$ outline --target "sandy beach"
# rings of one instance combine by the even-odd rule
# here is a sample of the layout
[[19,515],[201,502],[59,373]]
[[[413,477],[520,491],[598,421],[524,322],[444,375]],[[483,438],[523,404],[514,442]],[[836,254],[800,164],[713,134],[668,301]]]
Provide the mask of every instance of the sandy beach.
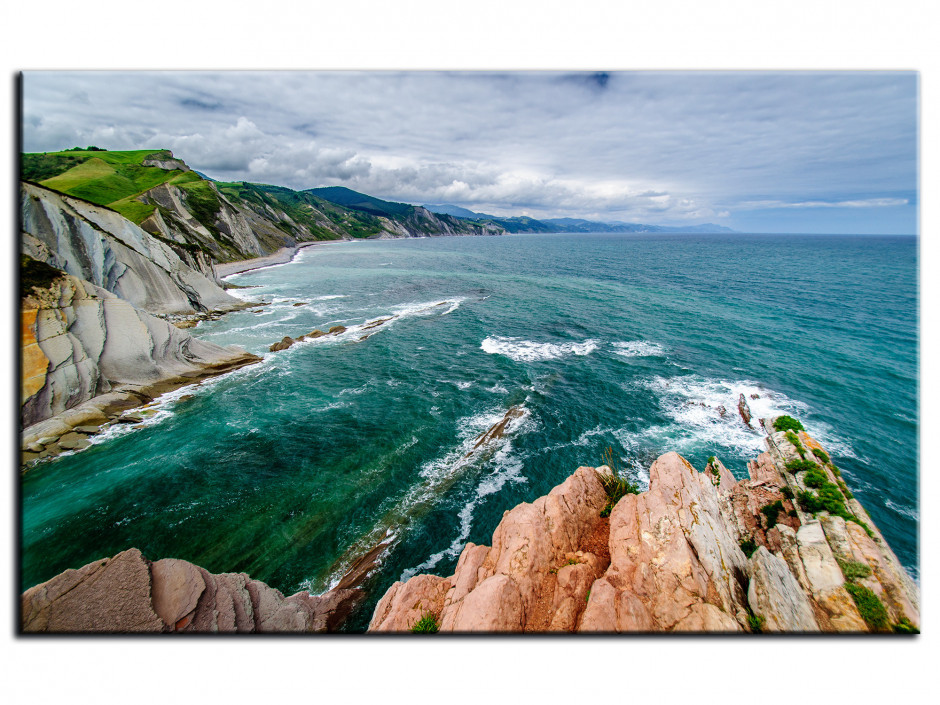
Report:
[[216,272],[220,278],[278,264],[289,263],[299,249],[317,244],[317,240],[298,243],[297,247],[284,247],[272,254],[267,256],[227,263],[219,263],[215,265]]

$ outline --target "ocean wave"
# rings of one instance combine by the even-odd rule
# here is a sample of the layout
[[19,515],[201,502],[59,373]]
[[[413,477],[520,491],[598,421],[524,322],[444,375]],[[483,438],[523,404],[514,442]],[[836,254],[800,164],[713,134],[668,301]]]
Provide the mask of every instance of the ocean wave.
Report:
[[915,521],[919,521],[919,513],[915,508],[909,507],[904,507],[893,502],[889,499],[885,499],[885,506],[896,513]]
[[619,342],[611,343],[612,347],[616,348],[615,354],[625,357],[639,357],[662,356],[666,355],[666,349],[659,344],[643,340]]
[[499,492],[507,482],[526,483],[528,479],[522,474],[523,464],[521,459],[514,456],[512,444],[508,443],[495,454],[491,461],[496,468],[484,477],[474,490],[474,494],[458,513],[459,524],[460,528],[457,536],[448,547],[430,556],[424,562],[413,568],[405,569],[398,580],[405,581],[414,575],[432,569],[445,557],[453,558],[459,556],[465,545],[471,530],[475,511],[480,503],[488,496]]
[[[832,433],[832,429],[827,424],[807,418],[809,405],[749,380],[727,380],[701,377],[697,375],[683,375],[674,377],[655,377],[644,385],[657,396],[660,408],[673,423],[666,426],[654,426],[643,431],[642,435],[657,446],[678,451],[702,444],[731,448],[744,455],[763,451],[764,432],[757,426],[757,419],[787,414],[801,418],[809,433],[836,455],[856,457],[850,446]],[[741,394],[745,397],[753,417],[752,428],[744,423],[738,412],[738,401]]]
[[579,343],[574,342],[564,343],[538,343],[515,337],[489,336],[482,341],[481,348],[489,354],[500,354],[518,362],[542,361],[566,357],[571,355],[586,356],[598,348],[597,340],[589,339]]

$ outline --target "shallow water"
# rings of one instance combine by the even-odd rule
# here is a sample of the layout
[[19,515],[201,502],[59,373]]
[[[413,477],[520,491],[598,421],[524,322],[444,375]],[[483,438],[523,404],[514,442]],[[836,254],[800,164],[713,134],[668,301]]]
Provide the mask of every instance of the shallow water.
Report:
[[[108,434],[91,448],[37,467],[23,476],[23,588],[134,545],[150,558],[184,557],[214,572],[245,572],[289,594],[299,589],[323,591],[336,582],[350,562],[381,539],[391,546],[350,629],[364,629],[377,597],[394,581],[424,570],[449,576],[465,541],[487,543],[504,510],[544,494],[580,465],[599,465],[608,446],[631,477],[645,485],[648,465],[661,453],[676,449],[700,469],[715,454],[741,478],[747,461],[762,450],[762,435],[744,426],[735,409],[743,391],[756,417],[783,412],[795,414],[825,446],[908,570],[917,577],[917,245],[914,237],[602,234],[417,239],[324,244],[302,250],[292,263],[230,277],[238,295],[272,302],[263,309],[236,312],[193,329],[196,336],[266,354],[264,362],[171,395],[142,428]],[[526,411],[502,439],[466,457],[476,438],[515,404]],[[297,344],[283,352],[267,354],[271,342],[338,324],[348,332]]]

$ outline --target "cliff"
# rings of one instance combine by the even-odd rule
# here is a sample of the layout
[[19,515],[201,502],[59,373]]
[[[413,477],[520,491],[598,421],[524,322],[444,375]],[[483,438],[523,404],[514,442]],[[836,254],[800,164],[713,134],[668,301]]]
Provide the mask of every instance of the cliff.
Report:
[[[237,347],[226,348],[194,338],[185,331],[138,308],[100,286],[42,265],[49,280],[38,285],[24,278],[24,295],[21,301],[21,406],[23,462],[52,455],[64,449],[82,448],[89,443],[85,436],[118,419],[122,411],[150,400],[163,391],[261,360]],[[35,261],[25,258],[23,268],[26,275],[38,266]]]
[[860,504],[854,500],[825,451],[806,432],[775,432],[771,427],[766,451],[748,465],[750,477],[738,482],[716,458],[700,473],[677,453],[667,453],[651,464],[649,489],[641,494],[625,494],[605,518],[611,469],[582,467],[546,496],[507,511],[494,533],[491,547],[467,544],[452,576],[418,575],[393,585],[376,605],[369,631],[410,631],[431,625],[431,630],[462,632],[580,631],[585,632],[820,632],[912,631],[919,625],[918,590]]
[[111,151],[103,150],[68,150],[64,152],[22,155],[22,179],[47,189],[123,217],[171,249],[187,265],[213,279],[212,263],[237,261],[271,254],[284,247],[293,247],[302,242],[319,240],[456,235],[502,234],[506,231],[498,225],[473,223],[448,216],[438,216],[420,207],[385,201],[337,187],[297,191],[284,187],[243,182],[216,182],[203,177],[166,150]]
[[177,559],[148,560],[134,547],[113,557],[92,562],[77,570],[68,570],[48,581],[27,590],[21,597],[22,631],[28,632],[72,633],[77,632],[330,632],[347,614],[359,591],[353,589],[333,590],[318,597],[301,591],[285,598],[281,592],[242,573],[213,574],[189,562]]
[[241,302],[224,292],[216,282],[211,260],[204,255],[190,257],[190,263],[184,262],[173,248],[114,211],[31,184],[23,184],[21,191],[21,249],[24,254],[117,295],[137,307],[154,314],[187,314],[214,309],[236,308]]

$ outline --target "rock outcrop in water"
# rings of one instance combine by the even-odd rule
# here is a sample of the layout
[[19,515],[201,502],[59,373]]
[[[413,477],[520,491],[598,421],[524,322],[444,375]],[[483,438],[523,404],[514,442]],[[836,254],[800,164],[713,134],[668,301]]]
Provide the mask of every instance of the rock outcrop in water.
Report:
[[[598,475],[610,469],[582,467],[548,495],[508,511],[493,534],[492,547],[467,544],[451,577],[419,575],[393,585],[376,606],[370,631],[409,631],[421,617],[432,617],[442,631],[725,632],[909,631],[919,624],[917,589],[861,505],[851,497],[822,448],[807,433],[798,433],[799,449],[783,432],[767,437],[767,451],[749,465],[750,478],[738,482],[716,459],[701,473],[675,452],[664,454],[651,465],[649,491],[622,497],[606,520],[599,515],[608,498]],[[818,503],[834,498],[833,487],[842,499],[822,509]]]
[[21,598],[23,631],[63,633],[86,632],[331,632],[346,616],[357,596],[357,589],[336,589],[319,596],[312,596],[304,591],[286,597],[279,591],[242,573],[213,574],[187,561],[176,559],[147,560],[135,547],[111,557],[92,562],[77,570],[69,570],[24,592]]

